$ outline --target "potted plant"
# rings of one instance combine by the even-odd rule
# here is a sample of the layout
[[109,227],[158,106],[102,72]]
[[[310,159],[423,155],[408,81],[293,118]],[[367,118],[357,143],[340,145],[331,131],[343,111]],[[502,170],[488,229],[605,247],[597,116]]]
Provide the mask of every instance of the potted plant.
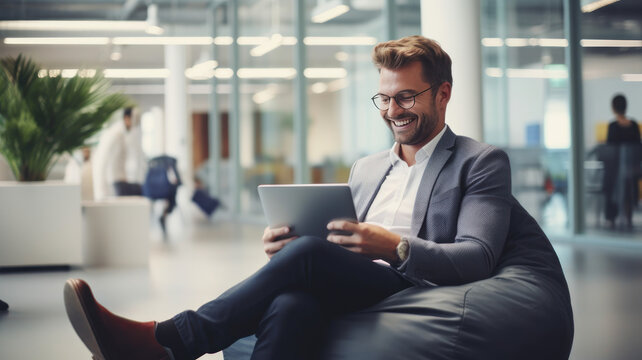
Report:
[[78,185],[44,182],[57,157],[83,146],[88,139],[101,130],[113,113],[129,104],[128,98],[121,94],[109,93],[109,82],[101,76],[84,77],[77,74],[69,78],[41,73],[41,68],[31,60],[22,56],[15,58],[8,57],[0,60],[0,152],[5,158],[18,182],[0,182],[0,266],[79,264],[82,259],[81,239],[80,191]]

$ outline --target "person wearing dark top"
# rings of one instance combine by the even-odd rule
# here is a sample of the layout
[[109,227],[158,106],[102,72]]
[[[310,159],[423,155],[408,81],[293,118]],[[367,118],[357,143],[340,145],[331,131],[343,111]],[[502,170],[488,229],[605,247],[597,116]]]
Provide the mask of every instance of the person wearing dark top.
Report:
[[[621,202],[623,208],[627,227],[632,228],[632,209],[638,198],[638,190],[637,181],[640,164],[638,160],[640,148],[634,146],[641,143],[640,129],[638,123],[630,117],[626,116],[627,100],[622,94],[618,94],[612,98],[612,110],[616,119],[609,124],[607,138],[608,151],[612,156],[605,161],[603,186],[605,197],[605,216],[611,228],[615,228],[615,223]],[[618,182],[623,191],[618,192]],[[623,169],[619,169],[621,165],[625,165]]]

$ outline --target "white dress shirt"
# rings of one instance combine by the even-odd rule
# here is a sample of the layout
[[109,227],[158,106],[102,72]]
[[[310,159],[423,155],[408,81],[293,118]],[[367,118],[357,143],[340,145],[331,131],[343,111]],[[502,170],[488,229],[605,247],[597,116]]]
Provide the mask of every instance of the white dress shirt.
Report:
[[380,226],[392,232],[402,236],[417,235],[410,233],[411,229],[412,213],[415,205],[415,201],[421,180],[430,158],[434,151],[437,144],[445,132],[446,125],[440,133],[416,153],[414,166],[410,166],[399,157],[399,144],[395,142],[389,153],[389,157],[392,167],[377,194],[367,214],[365,222]]

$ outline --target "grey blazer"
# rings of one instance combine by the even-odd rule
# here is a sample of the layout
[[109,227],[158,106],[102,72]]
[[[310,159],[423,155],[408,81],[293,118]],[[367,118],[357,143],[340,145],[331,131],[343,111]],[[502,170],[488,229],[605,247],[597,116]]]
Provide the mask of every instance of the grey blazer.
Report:
[[[511,180],[509,160],[505,152],[493,146],[481,143],[466,137],[456,136],[448,127],[430,159],[422,178],[416,199],[411,226],[413,236],[408,238],[410,250],[408,259],[396,269],[415,284],[446,285],[462,284],[491,277],[503,265],[524,265],[536,270],[557,285],[559,292],[568,294],[564,277],[557,257],[550,243],[536,222],[519,204],[511,193]],[[388,158],[388,150],[358,160],[353,166],[349,180],[359,220],[363,221],[380,187],[391,168]]]
[[[568,289],[557,257],[547,238],[537,224],[511,195],[509,162],[504,151],[454,134],[447,128],[430,160],[422,180],[413,213],[410,257],[396,270],[418,285],[431,284],[454,286],[414,286],[392,295],[371,307],[332,319],[322,341],[321,359],[344,360],[422,359],[441,360],[518,359],[523,360],[568,359],[573,338],[573,320]],[[358,160],[353,167],[350,182],[359,220],[363,221],[376,194],[390,169],[387,151]],[[243,339],[225,351],[225,359],[249,359],[256,337]]]

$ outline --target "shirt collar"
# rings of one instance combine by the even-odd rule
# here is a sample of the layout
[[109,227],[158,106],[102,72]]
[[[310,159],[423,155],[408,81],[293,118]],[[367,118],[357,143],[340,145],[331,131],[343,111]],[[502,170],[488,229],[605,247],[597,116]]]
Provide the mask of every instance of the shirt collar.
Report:
[[[446,124],[439,133],[430,141],[420,149],[419,149],[415,155],[415,163],[420,163],[430,158],[436,147],[439,141],[442,137],[444,135],[445,131],[448,126]],[[396,141],[390,150],[389,155],[389,160],[392,166],[393,166],[399,161],[405,164],[399,156],[399,145]]]

